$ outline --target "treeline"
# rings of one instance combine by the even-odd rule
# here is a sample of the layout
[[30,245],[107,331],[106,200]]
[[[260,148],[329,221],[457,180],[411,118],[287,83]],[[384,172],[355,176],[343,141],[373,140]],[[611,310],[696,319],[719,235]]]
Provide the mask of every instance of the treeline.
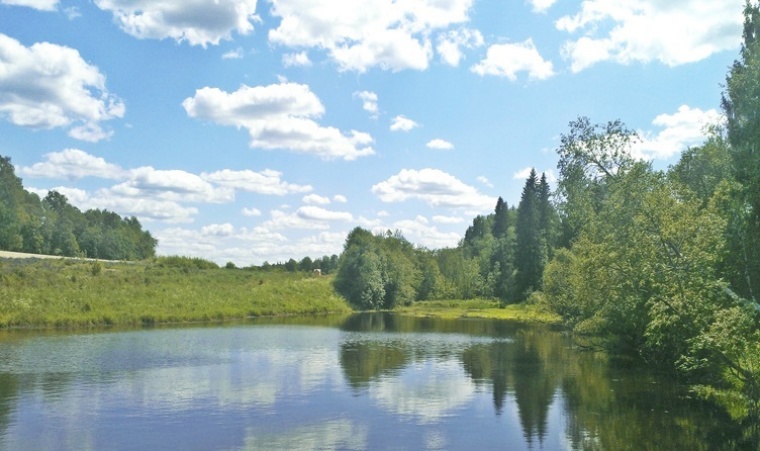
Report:
[[70,204],[65,196],[52,190],[41,200],[37,194],[25,191],[20,178],[16,176],[10,158],[0,156],[0,249],[9,251],[77,257],[85,257],[112,260],[138,260],[154,257],[157,242],[148,231],[142,229],[141,225],[135,217],[123,218],[114,212],[96,209],[83,212]]
[[559,233],[559,218],[551,200],[550,188],[545,174],[539,179],[535,171],[531,171],[523,190],[521,200],[517,208],[511,208],[500,196],[492,214],[476,217],[457,247],[431,251],[427,249],[413,246],[398,231],[377,235],[360,228],[354,229],[347,238],[335,282],[336,289],[359,309],[390,309],[398,305],[406,305],[414,301],[442,299],[498,298],[504,303],[522,301],[540,287],[544,267],[553,253],[555,242]]
[[530,173],[517,208],[509,208],[500,198],[492,215],[476,217],[457,248],[432,251],[412,247],[399,233],[376,236],[357,228],[347,238],[335,282],[336,289],[355,305],[364,308],[390,308],[400,303],[435,298],[497,297],[508,303],[532,298],[559,313],[577,336],[588,336],[592,346],[633,355],[686,376],[697,392],[722,404],[733,417],[747,426],[747,443],[756,449],[760,443],[760,272],[760,40],[760,5],[746,2],[742,52],[728,73],[722,105],[727,125],[713,127],[705,144],[686,150],[676,164],[664,171],[634,157],[631,150],[640,138],[619,121],[596,125],[584,117],[572,122],[560,141],[557,190],[550,194],[546,178]]
[[285,262],[270,263],[266,261],[258,268],[265,270],[283,270],[289,272],[311,272],[315,270],[320,270],[321,274],[326,275],[333,273],[338,268],[339,257],[336,255],[328,256],[326,255],[320,258],[313,259],[307,256],[298,261],[292,258]]

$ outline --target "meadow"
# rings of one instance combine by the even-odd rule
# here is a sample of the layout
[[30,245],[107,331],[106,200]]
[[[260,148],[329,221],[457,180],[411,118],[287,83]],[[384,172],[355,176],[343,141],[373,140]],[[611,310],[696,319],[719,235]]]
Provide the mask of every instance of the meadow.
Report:
[[95,262],[72,259],[47,260],[25,259],[0,259],[0,328],[74,328],[108,326],[133,326],[166,323],[229,321],[265,316],[306,315],[334,313],[350,313],[351,309],[343,298],[334,293],[330,277],[318,277],[303,273],[219,268],[202,260],[182,257],[163,257],[146,262],[130,263]]

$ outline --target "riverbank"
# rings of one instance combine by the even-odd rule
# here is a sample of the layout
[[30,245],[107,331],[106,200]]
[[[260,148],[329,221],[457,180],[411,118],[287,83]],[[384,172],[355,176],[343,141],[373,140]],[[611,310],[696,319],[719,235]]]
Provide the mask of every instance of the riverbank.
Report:
[[421,317],[435,317],[451,319],[458,318],[476,318],[499,319],[530,323],[540,323],[552,325],[562,324],[561,317],[536,304],[512,304],[501,307],[499,301],[477,300],[424,301],[416,302],[410,306],[400,307],[393,311],[403,314]]
[[[148,262],[107,262],[76,259],[0,258],[0,329],[21,328],[77,328],[233,321],[256,317],[306,315],[333,313],[348,314],[353,311],[345,299],[335,293],[331,277],[300,273],[207,267],[191,259],[167,259]],[[423,301],[395,309],[396,313],[418,317],[502,319],[530,323],[559,324],[560,318],[536,305],[509,305],[502,308],[497,301],[479,300],[457,300],[453,301]]]
[[155,262],[111,263],[76,260],[0,259],[0,328],[79,328],[109,326],[128,326],[170,323],[222,321],[240,320],[253,317],[339,313],[351,313],[351,309],[344,299],[334,293],[330,277],[314,277],[309,274],[235,269],[197,268],[192,265],[172,266]]

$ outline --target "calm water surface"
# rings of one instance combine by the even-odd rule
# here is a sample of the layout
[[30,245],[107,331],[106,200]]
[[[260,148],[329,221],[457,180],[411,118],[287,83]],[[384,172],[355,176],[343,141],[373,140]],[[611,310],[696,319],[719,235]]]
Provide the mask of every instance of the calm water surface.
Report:
[[675,381],[653,375],[640,368],[610,363],[603,355],[576,351],[567,335],[541,327],[527,327],[499,321],[416,319],[385,314],[369,314],[343,318],[268,320],[222,327],[176,328],[82,334],[0,333],[0,449],[30,450],[41,449],[183,449],[400,449],[619,450],[623,449],[688,450],[730,448],[736,432],[719,411],[690,398]]

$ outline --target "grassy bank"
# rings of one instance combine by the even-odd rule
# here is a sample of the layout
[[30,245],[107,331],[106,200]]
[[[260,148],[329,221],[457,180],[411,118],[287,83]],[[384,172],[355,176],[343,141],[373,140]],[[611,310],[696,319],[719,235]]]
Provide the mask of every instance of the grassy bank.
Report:
[[351,309],[344,299],[334,294],[330,277],[315,277],[301,273],[270,272],[243,270],[170,266],[159,263],[108,263],[71,260],[34,260],[0,259],[0,328],[21,327],[80,327],[122,325],[140,325],[165,323],[233,320],[259,316],[335,313],[349,313]]
[[416,302],[410,306],[400,307],[395,310],[399,313],[417,316],[428,317],[453,318],[478,318],[501,319],[532,323],[561,324],[561,318],[555,314],[538,305],[532,304],[516,304],[500,307],[499,301],[481,300],[454,300],[450,301],[426,301]]

